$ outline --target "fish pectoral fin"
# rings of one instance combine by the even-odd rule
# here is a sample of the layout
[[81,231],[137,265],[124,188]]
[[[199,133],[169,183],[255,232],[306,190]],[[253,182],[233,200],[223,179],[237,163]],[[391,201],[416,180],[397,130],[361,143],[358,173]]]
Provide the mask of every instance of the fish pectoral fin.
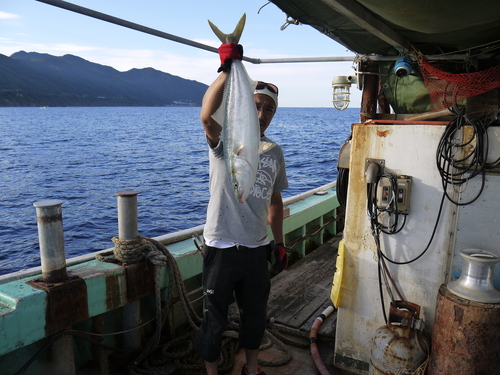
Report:
[[257,171],[248,160],[242,157],[237,156],[231,170],[232,174],[240,173],[245,170],[245,174],[248,173],[252,175],[257,173]]
[[223,33],[222,31],[209,20],[208,19],[209,24],[213,31],[222,43],[234,43],[238,44],[245,25],[246,19],[246,13],[244,13],[232,33],[228,34]]
[[271,142],[261,141],[259,145],[259,154],[266,152],[270,150],[277,145],[276,144],[276,143]]
[[235,155],[239,156],[241,152],[244,148],[244,145],[242,144],[240,145],[238,145],[234,147],[233,152]]

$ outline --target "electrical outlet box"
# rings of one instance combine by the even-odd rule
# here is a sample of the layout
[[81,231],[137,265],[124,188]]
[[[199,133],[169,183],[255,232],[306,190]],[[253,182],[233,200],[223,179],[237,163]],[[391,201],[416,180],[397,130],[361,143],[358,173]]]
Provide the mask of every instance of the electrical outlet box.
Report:
[[410,209],[410,196],[412,176],[402,175],[400,176],[396,176],[395,186],[390,179],[386,177],[383,177],[379,180],[377,190],[377,206],[382,210],[404,214],[408,214]]
[[408,214],[410,209],[410,196],[412,177],[410,176],[402,175],[397,177],[397,189],[396,193],[397,193],[396,197],[397,203],[398,213]]

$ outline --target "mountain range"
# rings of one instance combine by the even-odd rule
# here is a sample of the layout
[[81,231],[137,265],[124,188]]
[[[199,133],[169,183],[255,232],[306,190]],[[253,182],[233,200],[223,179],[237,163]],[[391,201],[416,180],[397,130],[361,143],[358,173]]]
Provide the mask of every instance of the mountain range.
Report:
[[189,80],[150,68],[134,69],[125,72],[121,72],[111,67],[94,63],[73,55],[55,56],[33,52],[20,51],[13,54],[10,57],[0,54],[0,106],[6,107],[13,106],[194,106],[200,106],[202,98],[208,86],[197,81]]

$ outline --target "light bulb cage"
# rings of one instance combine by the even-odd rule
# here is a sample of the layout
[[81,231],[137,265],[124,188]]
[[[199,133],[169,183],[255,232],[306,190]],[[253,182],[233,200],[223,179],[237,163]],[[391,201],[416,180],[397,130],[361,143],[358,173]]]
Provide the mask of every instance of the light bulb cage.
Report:
[[332,102],[334,107],[338,110],[345,110],[348,106],[350,102],[350,90],[351,84],[357,81],[355,76],[336,76],[333,78],[332,85],[333,90],[332,97]]

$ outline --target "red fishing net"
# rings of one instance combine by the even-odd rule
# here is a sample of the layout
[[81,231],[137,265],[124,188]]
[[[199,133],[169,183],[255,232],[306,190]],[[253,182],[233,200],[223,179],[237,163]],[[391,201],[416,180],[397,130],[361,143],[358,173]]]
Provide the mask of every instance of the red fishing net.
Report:
[[461,73],[455,74],[444,71],[429,63],[428,59],[422,58],[421,63],[422,73],[425,85],[430,95],[431,103],[431,110],[436,111],[448,108],[466,99],[495,89],[500,87],[500,65],[495,66],[482,71],[470,73]]

